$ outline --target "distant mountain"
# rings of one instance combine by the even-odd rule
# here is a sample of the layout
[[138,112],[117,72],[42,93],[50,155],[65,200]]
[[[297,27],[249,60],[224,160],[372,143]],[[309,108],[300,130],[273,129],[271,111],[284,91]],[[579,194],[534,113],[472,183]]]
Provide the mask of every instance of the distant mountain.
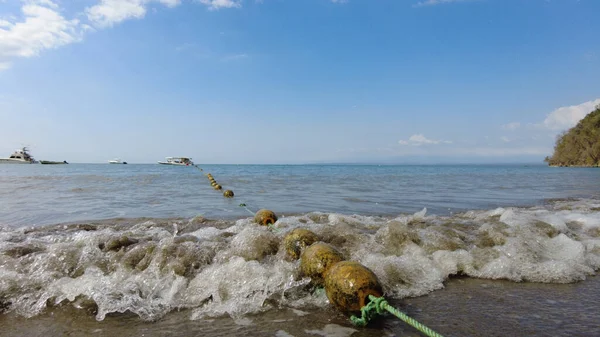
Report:
[[562,134],[557,139],[553,155],[544,159],[550,166],[575,166],[596,167],[600,167],[600,105],[575,126]]

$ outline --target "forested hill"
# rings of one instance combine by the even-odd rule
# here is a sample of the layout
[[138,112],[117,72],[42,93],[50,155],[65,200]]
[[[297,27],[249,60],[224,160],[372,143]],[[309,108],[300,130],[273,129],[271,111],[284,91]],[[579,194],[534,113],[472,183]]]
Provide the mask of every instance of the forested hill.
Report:
[[546,157],[545,161],[552,166],[579,166],[596,167],[600,166],[600,105],[599,105],[575,126],[562,134],[557,139],[553,155],[550,157]]

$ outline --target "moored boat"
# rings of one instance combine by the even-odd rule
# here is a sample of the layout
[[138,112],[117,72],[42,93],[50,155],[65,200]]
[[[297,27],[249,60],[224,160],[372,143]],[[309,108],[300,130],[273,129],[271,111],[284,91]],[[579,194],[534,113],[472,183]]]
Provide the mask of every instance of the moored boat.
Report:
[[166,161],[160,161],[158,162],[159,164],[168,165],[187,166],[194,165],[192,158],[188,157],[166,157]]
[[37,163],[33,157],[29,154],[27,147],[23,147],[23,148],[15,150],[10,156],[9,158],[0,158],[0,164],[30,164]]
[[116,158],[112,160],[109,160],[109,164],[127,164],[127,162],[123,161],[122,161],[118,158]]
[[40,164],[50,165],[67,164],[69,163],[66,161],[61,161],[63,162],[58,161],[54,161],[40,160]]

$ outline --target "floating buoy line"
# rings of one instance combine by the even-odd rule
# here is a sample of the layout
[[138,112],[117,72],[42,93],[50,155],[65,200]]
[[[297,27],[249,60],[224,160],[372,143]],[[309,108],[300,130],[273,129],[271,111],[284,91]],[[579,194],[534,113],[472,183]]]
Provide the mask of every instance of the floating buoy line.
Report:
[[[332,305],[342,312],[351,314],[350,319],[353,324],[360,327],[364,327],[376,316],[388,312],[430,337],[442,337],[442,335],[429,328],[390,305],[383,296],[383,290],[376,275],[369,268],[355,261],[346,261],[342,253],[329,244],[322,242],[316,234],[306,229],[298,228],[292,230],[284,236],[283,242],[288,258],[295,260],[300,259],[300,270],[302,276],[309,277],[315,286],[324,288],[327,297]],[[273,230],[277,230],[274,226],[278,219],[273,210],[261,209],[255,213],[250,210],[244,202],[238,205],[244,208],[254,216],[254,222]],[[215,190],[220,191],[224,188],[217,183],[211,173],[206,173],[197,165],[193,165],[206,176]],[[233,198],[235,193],[231,190],[225,190],[222,195],[227,198]],[[360,312],[360,317],[353,315]]]

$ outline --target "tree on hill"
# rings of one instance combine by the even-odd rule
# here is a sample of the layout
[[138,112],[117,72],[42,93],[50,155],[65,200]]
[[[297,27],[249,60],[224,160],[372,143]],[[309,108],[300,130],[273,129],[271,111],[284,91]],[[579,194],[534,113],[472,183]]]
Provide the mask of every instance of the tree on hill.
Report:
[[549,165],[556,166],[600,166],[600,105],[598,105],[595,110],[590,113],[575,126],[557,137],[553,155],[544,159]]

